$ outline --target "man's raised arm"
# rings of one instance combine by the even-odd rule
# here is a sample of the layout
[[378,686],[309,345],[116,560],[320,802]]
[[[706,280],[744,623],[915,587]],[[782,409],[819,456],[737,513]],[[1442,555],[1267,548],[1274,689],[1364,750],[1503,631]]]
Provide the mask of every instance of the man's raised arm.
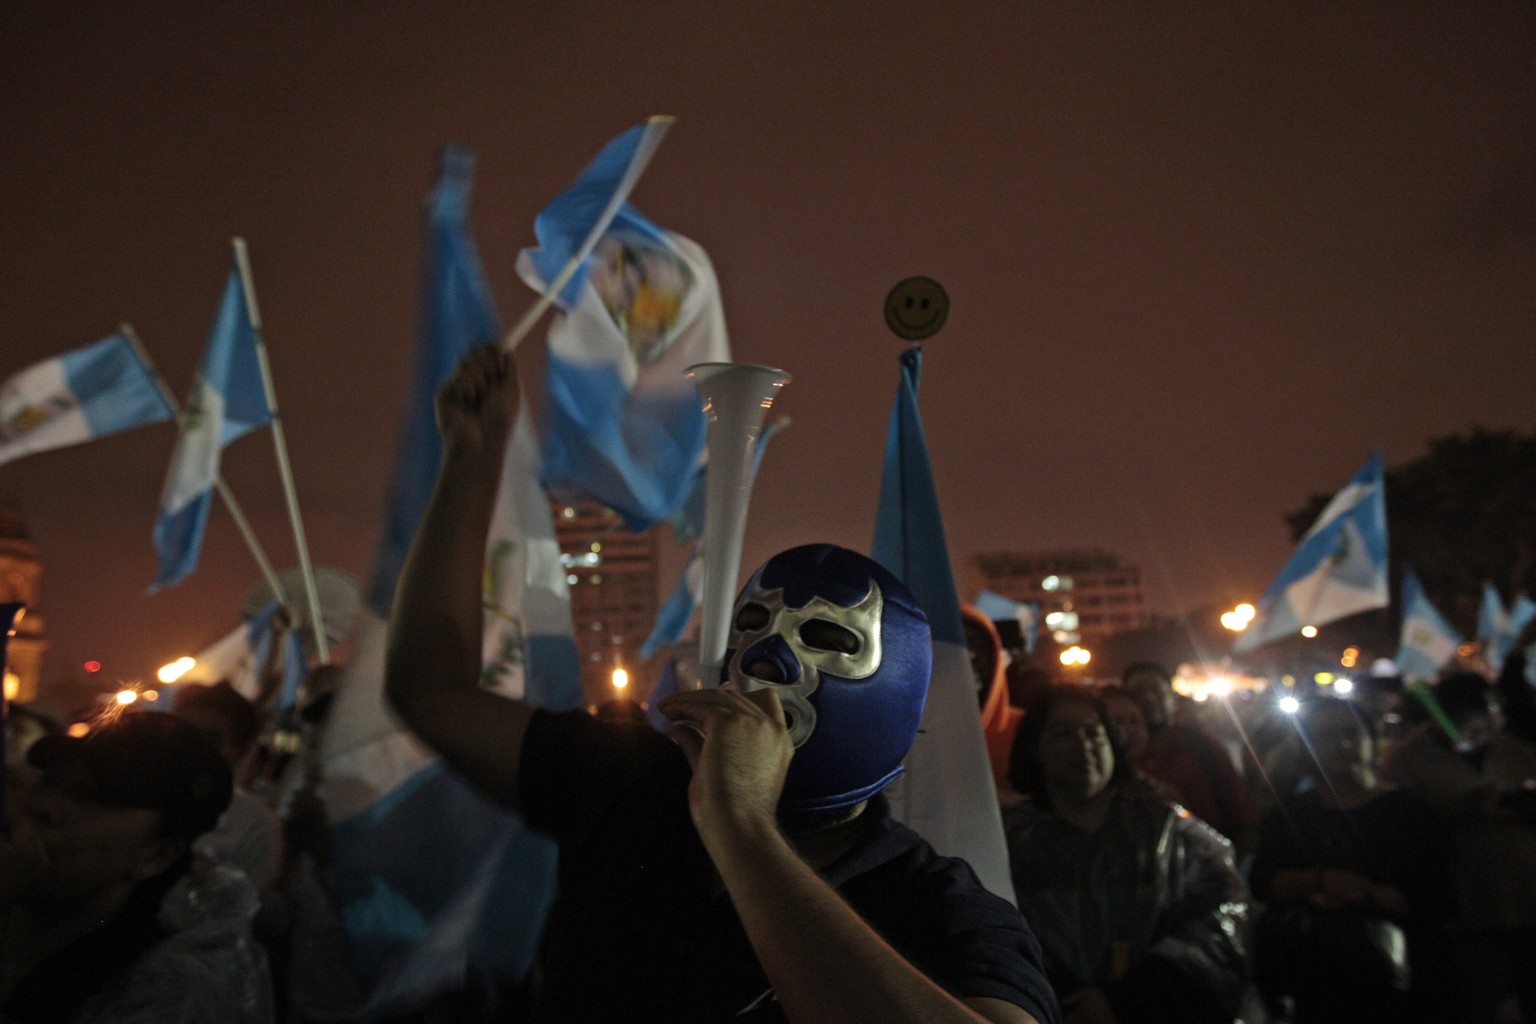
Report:
[[523,738],[533,711],[528,705],[496,695],[479,687],[483,621],[482,582],[485,547],[508,439],[516,418],[520,396],[516,370],[510,356],[484,346],[467,354],[437,396],[437,417],[444,453],[434,490],[399,579],[388,631],[384,684],[389,701],[407,726],[486,794],[508,806],[517,807],[517,772]]

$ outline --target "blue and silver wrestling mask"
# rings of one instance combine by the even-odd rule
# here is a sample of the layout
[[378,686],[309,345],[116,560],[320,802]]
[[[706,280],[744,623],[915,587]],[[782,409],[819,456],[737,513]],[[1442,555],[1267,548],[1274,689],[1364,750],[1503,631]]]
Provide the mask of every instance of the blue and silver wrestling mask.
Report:
[[781,810],[798,813],[850,807],[880,791],[902,773],[901,763],[916,736],[931,670],[931,638],[925,614],[907,588],[883,567],[861,554],[829,544],[795,547],[772,558],[755,573],[737,599],[722,680],[745,690],[773,687],[781,699],[795,748],[780,805]]

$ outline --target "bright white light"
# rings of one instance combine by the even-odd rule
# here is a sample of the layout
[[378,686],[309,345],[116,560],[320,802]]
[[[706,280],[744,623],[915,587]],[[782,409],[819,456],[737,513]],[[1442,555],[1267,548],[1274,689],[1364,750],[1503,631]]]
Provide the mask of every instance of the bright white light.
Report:
[[612,673],[612,685],[617,690],[623,690],[629,685],[629,675],[625,669],[621,668],[615,668]]
[[158,671],[157,675],[160,682],[166,684],[173,684],[194,667],[196,663],[193,657],[183,656],[175,661],[161,667]]
[[131,704],[138,700],[139,696],[135,690],[125,689],[117,692],[114,698],[118,704],[126,706]]
[[1058,576],[1053,575],[1045,578],[1041,584],[1041,588],[1046,591],[1056,591],[1060,585],[1060,580]]
[[1222,676],[1216,676],[1211,679],[1209,683],[1209,688],[1210,692],[1218,696],[1223,697],[1230,695],[1233,689],[1233,683],[1229,678]]
[[1301,628],[1301,636],[1308,638],[1314,638],[1319,634],[1316,626],[1308,625]]
[[1210,695],[1208,691],[1204,690],[1199,690],[1194,693],[1193,700],[1198,703],[1203,703],[1207,701]]
[[1341,695],[1347,695],[1353,691],[1354,685],[1350,679],[1346,678],[1339,678],[1334,685],[1334,692]]
[[1251,622],[1256,617],[1256,607],[1249,603],[1245,602],[1237,605],[1234,609],[1234,614],[1247,621]]
[[1290,695],[1279,699],[1278,706],[1281,711],[1287,714],[1296,714],[1300,709],[1300,701]]

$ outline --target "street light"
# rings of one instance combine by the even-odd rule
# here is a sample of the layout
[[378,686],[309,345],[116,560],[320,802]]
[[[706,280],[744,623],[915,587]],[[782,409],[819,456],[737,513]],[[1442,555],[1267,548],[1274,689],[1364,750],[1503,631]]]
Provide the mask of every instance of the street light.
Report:
[[627,671],[620,667],[613,670],[611,678],[613,687],[617,691],[622,691],[629,685],[629,675]]
[[157,675],[160,682],[166,684],[173,684],[194,667],[196,663],[195,658],[184,656],[163,666],[158,670]]
[[1314,638],[1318,635],[1317,627],[1310,625],[1305,625],[1300,631],[1302,636],[1309,639]]
[[1256,615],[1256,609],[1251,603],[1243,602],[1230,611],[1223,613],[1220,617],[1220,622],[1223,627],[1233,632],[1242,632],[1251,624]]
[[1074,645],[1061,652],[1059,659],[1064,666],[1073,667],[1080,667],[1085,666],[1091,661],[1091,653],[1083,647]]

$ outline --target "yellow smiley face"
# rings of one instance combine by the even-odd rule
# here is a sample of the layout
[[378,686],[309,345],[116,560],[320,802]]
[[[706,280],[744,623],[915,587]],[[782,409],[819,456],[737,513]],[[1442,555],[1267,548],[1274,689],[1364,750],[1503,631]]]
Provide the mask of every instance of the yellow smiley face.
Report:
[[943,287],[931,278],[917,276],[903,280],[893,287],[886,299],[884,311],[887,325],[898,337],[913,341],[925,339],[937,333],[943,326],[947,318],[949,299]]

